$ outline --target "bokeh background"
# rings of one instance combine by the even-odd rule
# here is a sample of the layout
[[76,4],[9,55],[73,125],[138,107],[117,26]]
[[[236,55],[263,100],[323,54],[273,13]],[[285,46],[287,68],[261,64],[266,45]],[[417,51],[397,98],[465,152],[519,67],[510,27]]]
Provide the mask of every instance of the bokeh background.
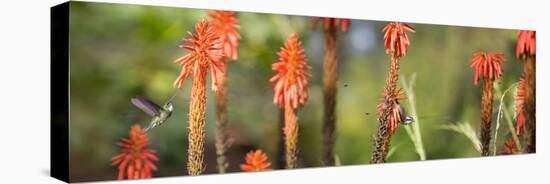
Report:
[[[115,4],[72,2],[70,14],[70,100],[70,169],[71,181],[110,180],[116,178],[118,168],[111,166],[111,159],[119,150],[117,143],[121,137],[127,137],[132,124],[146,125],[150,118],[130,103],[131,98],[138,95],[145,96],[160,104],[165,102],[175,90],[172,85],[181,68],[172,61],[188,52],[178,47],[197,21],[207,17],[207,10]],[[417,33],[410,34],[411,44],[408,54],[401,59],[400,81],[410,82],[414,77],[414,107],[406,100],[402,102],[407,109],[415,109],[426,158],[430,160],[452,158],[477,157],[479,153],[465,134],[449,129],[470,126],[475,134],[479,130],[481,89],[473,84],[474,73],[469,64],[474,53],[480,51],[501,51],[509,61],[503,65],[503,78],[496,83],[493,123],[497,118],[498,108],[503,107],[495,150],[502,150],[504,139],[510,137],[514,116],[514,88],[520,76],[522,65],[515,57],[516,30],[495,29],[419,24],[412,23]],[[321,27],[311,28],[311,17],[239,12],[241,40],[239,47],[239,60],[229,63],[228,98],[229,133],[234,142],[228,153],[229,161],[229,172],[238,172],[247,152],[258,148],[266,151],[272,163],[278,169],[279,109],[273,103],[272,84],[267,81],[274,74],[270,65],[278,60],[276,53],[291,32],[297,32],[306,50],[313,76],[310,80],[308,103],[299,111],[299,167],[306,168],[324,166],[321,160],[322,92],[323,33]],[[381,29],[388,22],[360,20],[352,20],[350,30],[339,34],[339,66],[336,157],[341,165],[369,164],[374,137],[376,130],[376,105],[383,89],[390,63],[383,46]],[[151,147],[157,150],[160,160],[155,177],[186,175],[187,147],[187,116],[190,91],[190,79],[174,100],[175,113],[166,123],[150,132]],[[421,160],[406,130],[400,126],[392,140],[388,163]],[[214,140],[215,134],[215,109],[212,90],[207,91],[206,173],[216,173]],[[502,95],[506,89],[511,89],[503,98]]]

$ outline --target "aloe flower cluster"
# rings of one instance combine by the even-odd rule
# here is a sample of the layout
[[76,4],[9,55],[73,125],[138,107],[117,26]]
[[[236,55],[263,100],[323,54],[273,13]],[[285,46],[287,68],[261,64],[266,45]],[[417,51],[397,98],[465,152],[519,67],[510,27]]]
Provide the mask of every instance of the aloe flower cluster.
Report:
[[274,103],[284,109],[285,127],[284,125],[283,131],[285,138],[285,150],[286,168],[295,168],[297,165],[297,156],[298,126],[297,108],[300,106],[305,104],[308,98],[308,82],[307,78],[312,76],[306,70],[311,68],[306,62],[305,51],[301,44],[296,33],[291,33],[284,45],[277,54],[280,60],[272,65],[272,69],[277,72],[270,80],[270,82],[274,83]]
[[475,69],[474,83],[476,86],[481,78],[485,79],[489,82],[496,79],[500,79],[502,75],[502,63],[507,61],[503,56],[503,52],[490,53],[479,52],[474,55],[470,67]]
[[189,53],[175,60],[175,63],[179,63],[181,67],[181,72],[174,83],[174,86],[181,88],[186,78],[191,76],[195,79],[200,78],[204,75],[204,77],[209,69],[211,73],[212,83],[212,88],[215,92],[219,86],[219,77],[223,71],[224,63],[219,61],[223,54],[224,53],[220,52],[221,48],[220,43],[221,43],[219,34],[209,21],[203,20],[198,22],[195,27],[196,33],[188,32],[189,38],[184,39],[185,45],[180,45],[180,47],[189,51]]
[[152,178],[152,172],[158,170],[155,164],[159,160],[154,149],[148,148],[149,144],[149,140],[148,136],[143,128],[136,124],[137,125],[133,125],[129,133],[129,138],[122,138],[118,144],[121,148],[120,153],[115,156],[111,159],[113,166],[117,165],[119,172],[117,178],[118,180],[129,179],[135,179]]
[[262,150],[258,149],[254,151],[251,151],[247,154],[245,159],[246,163],[240,165],[242,171],[249,172],[261,171],[265,171],[270,170],[271,164],[268,160],[267,156]]
[[507,139],[504,144],[505,148],[504,150],[501,150],[497,153],[500,155],[509,155],[525,153],[523,149],[519,148],[517,148],[516,141],[513,139]]

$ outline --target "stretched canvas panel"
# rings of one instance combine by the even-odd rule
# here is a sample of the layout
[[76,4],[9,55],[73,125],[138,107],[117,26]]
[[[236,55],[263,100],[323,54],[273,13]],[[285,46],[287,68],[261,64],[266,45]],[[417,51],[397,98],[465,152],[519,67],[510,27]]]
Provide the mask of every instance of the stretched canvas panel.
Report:
[[68,2],[51,8],[52,120],[52,176],[68,182],[132,179],[305,168],[519,154],[536,152],[535,135],[535,84],[536,42],[535,31],[434,25],[387,21],[353,20],[342,18],[313,17],[213,10],[83,2]]

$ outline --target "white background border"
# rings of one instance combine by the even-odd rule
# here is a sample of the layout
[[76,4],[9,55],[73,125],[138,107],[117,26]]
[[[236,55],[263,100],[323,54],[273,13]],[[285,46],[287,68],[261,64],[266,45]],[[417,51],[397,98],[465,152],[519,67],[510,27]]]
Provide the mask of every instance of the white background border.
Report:
[[[543,104],[549,104],[549,85],[544,82],[549,76],[544,71],[549,70],[548,53],[548,38],[549,6],[542,1],[531,0],[499,1],[464,0],[448,2],[435,0],[428,1],[384,0],[369,2],[362,0],[333,0],[329,1],[285,0],[201,0],[194,1],[182,0],[102,0],[98,2],[109,2],[214,9],[218,9],[287,14],[328,16],[374,20],[393,20],[420,23],[537,30],[537,77],[538,81],[537,98],[537,153],[531,155],[457,159],[358,166],[348,166],[335,168],[303,169],[257,173],[216,175],[193,177],[176,177],[116,183],[275,183],[375,183],[451,183],[548,183],[549,165],[548,141],[550,137],[548,111]],[[1,2],[0,31],[0,82],[1,88],[0,113],[0,183],[63,183],[58,180],[49,177],[49,141],[50,53],[50,38],[49,31],[50,7],[63,2],[59,0],[36,0],[30,1],[6,0]]]

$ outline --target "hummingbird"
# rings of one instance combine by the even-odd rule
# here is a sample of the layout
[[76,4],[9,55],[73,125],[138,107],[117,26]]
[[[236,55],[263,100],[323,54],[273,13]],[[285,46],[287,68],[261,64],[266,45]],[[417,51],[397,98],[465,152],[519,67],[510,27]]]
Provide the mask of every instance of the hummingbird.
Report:
[[148,126],[145,130],[145,132],[148,132],[149,130],[158,126],[165,122],[171,115],[174,110],[173,106],[171,102],[174,97],[176,96],[177,92],[177,90],[162,107],[161,107],[155,103],[145,97],[137,96],[131,99],[131,102],[137,107],[149,115],[153,117]]
[[406,113],[406,112],[403,106],[398,103],[397,105],[399,106],[399,112],[400,120],[403,124],[408,125],[414,122],[415,122],[414,118]]

